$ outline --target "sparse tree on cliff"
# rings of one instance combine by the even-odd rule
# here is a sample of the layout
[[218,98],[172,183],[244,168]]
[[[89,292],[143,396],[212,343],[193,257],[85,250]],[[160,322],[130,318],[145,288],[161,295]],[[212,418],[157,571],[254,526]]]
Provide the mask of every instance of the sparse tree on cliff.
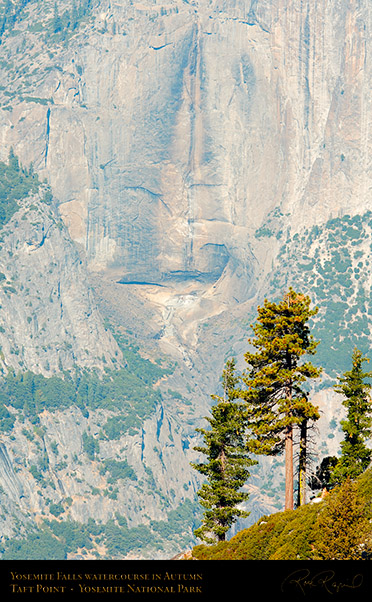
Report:
[[244,405],[239,399],[239,392],[236,387],[239,381],[235,374],[235,359],[227,362],[222,375],[223,397],[212,395],[213,399],[218,402],[211,409],[212,417],[205,417],[210,426],[210,431],[202,428],[196,430],[204,436],[204,445],[193,448],[206,456],[206,461],[200,464],[192,463],[193,467],[208,479],[198,492],[201,504],[205,509],[202,525],[195,531],[195,535],[208,543],[225,540],[227,532],[238,517],[246,517],[250,514],[236,506],[248,498],[248,493],[241,490],[249,476],[249,467],[258,463],[250,458],[245,444],[246,432],[246,411]]
[[372,450],[366,446],[366,441],[370,439],[372,434],[372,404],[370,396],[371,385],[364,380],[372,377],[372,372],[364,372],[362,366],[363,362],[369,362],[368,358],[364,357],[361,351],[355,348],[352,357],[352,369],[344,373],[335,387],[336,391],[345,397],[342,403],[347,409],[347,418],[341,421],[341,426],[346,438],[341,443],[341,456],[331,474],[331,482],[335,484],[342,483],[347,477],[354,478],[366,470],[371,461],[372,455]]
[[248,340],[258,351],[247,352],[245,356],[248,367],[243,379],[246,389],[243,394],[248,406],[250,417],[249,427],[254,436],[254,442],[249,445],[256,454],[275,455],[285,450],[285,509],[293,509],[293,430],[296,425],[301,425],[300,472],[301,504],[304,499],[303,495],[306,465],[306,435],[309,423],[319,418],[318,409],[310,401],[307,394],[302,388],[305,381],[310,378],[317,378],[322,371],[310,362],[301,362],[302,357],[306,354],[314,355],[318,343],[313,340],[308,324],[309,319],[317,313],[317,308],[310,309],[310,297],[296,293],[291,287],[279,303],[264,301],[264,305],[258,308],[258,319],[253,328],[255,337]]

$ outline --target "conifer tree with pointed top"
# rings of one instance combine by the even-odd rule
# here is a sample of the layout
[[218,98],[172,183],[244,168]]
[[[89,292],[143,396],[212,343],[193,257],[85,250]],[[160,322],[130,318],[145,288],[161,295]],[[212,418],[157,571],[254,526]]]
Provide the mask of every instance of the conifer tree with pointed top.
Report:
[[370,396],[371,384],[364,381],[372,376],[372,372],[363,372],[363,363],[370,360],[363,356],[362,352],[355,347],[352,356],[352,367],[350,371],[346,371],[338,380],[338,384],[333,388],[344,397],[342,405],[347,408],[347,416],[345,420],[341,420],[340,424],[345,435],[344,441],[341,442],[341,455],[331,474],[331,481],[332,485],[342,483],[349,477],[353,479],[366,470],[372,460],[372,450],[366,446],[366,441],[372,437],[372,404]]
[[196,430],[204,436],[204,445],[193,448],[206,456],[206,462],[198,464],[190,463],[194,468],[207,479],[198,492],[200,503],[205,509],[201,527],[195,530],[195,535],[208,543],[225,540],[226,534],[234,522],[239,518],[246,517],[250,514],[236,506],[247,500],[250,495],[241,489],[250,475],[249,468],[258,462],[250,458],[246,445],[246,410],[245,405],[239,398],[240,392],[237,387],[239,380],[235,373],[235,359],[227,361],[222,375],[223,397],[215,395],[210,396],[217,402],[211,409],[211,417],[205,417],[211,428],[207,430],[202,428]]
[[[256,324],[252,326],[255,337],[248,340],[258,351],[246,352],[245,357],[248,367],[242,378],[246,388],[242,395],[246,401],[250,417],[249,428],[254,437],[250,444],[250,449],[258,454],[275,455],[285,451],[285,509],[293,509],[293,432],[296,425],[303,425],[303,433],[309,422],[316,421],[319,417],[318,408],[313,405],[303,387],[306,380],[320,377],[321,369],[316,367],[309,361],[301,361],[305,354],[314,355],[318,344],[310,333],[308,322],[311,317],[317,314],[318,308],[310,309],[311,301],[309,297],[295,292],[291,287],[278,303],[265,300],[263,306],[258,308],[258,316]],[[303,488],[304,478],[303,472],[306,466],[306,440],[304,436],[302,440],[304,447],[300,454],[300,477]]]

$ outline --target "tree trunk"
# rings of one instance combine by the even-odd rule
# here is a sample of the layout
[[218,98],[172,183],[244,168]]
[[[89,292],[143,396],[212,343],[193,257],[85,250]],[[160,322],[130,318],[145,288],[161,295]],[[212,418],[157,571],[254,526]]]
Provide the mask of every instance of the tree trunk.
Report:
[[[293,510],[293,433],[293,426],[290,422],[285,429],[285,510]],[[290,403],[290,409],[287,415],[287,419],[290,419],[292,415],[292,382],[290,381],[287,386],[287,398]],[[287,350],[287,357],[286,361],[288,369],[292,370],[292,360],[290,355]]]
[[285,433],[285,510],[293,510],[293,428],[292,424],[288,424],[286,428]]
[[[221,476],[223,481],[225,480],[226,466],[226,457],[225,450],[222,446],[221,452],[220,450],[221,470]],[[218,542],[225,541],[226,539],[226,533],[224,533],[217,535],[218,541]],[[224,521],[219,521],[220,526],[224,527],[225,526],[223,522]],[[224,501],[220,504],[219,508],[224,508]]]
[[299,464],[298,501],[297,499],[298,506],[306,505],[306,471],[307,449],[307,426],[308,420],[304,419],[300,426],[300,436],[299,459]]

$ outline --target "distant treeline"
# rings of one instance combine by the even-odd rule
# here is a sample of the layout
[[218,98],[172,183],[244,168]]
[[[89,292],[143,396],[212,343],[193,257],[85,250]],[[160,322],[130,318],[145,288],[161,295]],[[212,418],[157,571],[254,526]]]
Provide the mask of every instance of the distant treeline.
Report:
[[132,550],[137,550],[151,546],[156,549],[162,549],[164,540],[177,538],[177,542],[180,547],[189,545],[188,528],[192,527],[196,520],[196,506],[188,499],[183,504],[168,512],[168,519],[157,521],[151,520],[149,525],[140,525],[130,528],[125,517],[118,513],[105,524],[95,521],[91,518],[84,524],[70,520],[56,521],[58,520],[46,521],[38,528],[30,529],[26,536],[11,539],[5,538],[0,546],[0,553],[3,559],[20,559],[24,560],[41,559],[66,559],[68,554],[75,554],[82,549],[89,550],[98,556],[96,544],[104,545],[106,549],[106,557],[110,559],[115,558],[122,558]]
[[103,425],[103,434],[110,439],[116,439],[123,433],[140,427],[147,416],[151,414],[161,398],[160,392],[153,386],[159,379],[172,372],[174,368],[154,363],[141,357],[138,347],[119,335],[117,339],[122,350],[124,366],[117,369],[106,369],[103,375],[99,376],[95,371],[78,369],[49,377],[29,371],[17,373],[11,369],[3,379],[0,391],[0,432],[10,432],[15,422],[15,414],[9,410],[13,408],[20,411],[20,418],[27,419],[36,426],[40,423],[39,415],[44,410],[61,410],[74,406],[79,408],[85,416],[89,416],[89,410],[101,409],[116,410],[117,414]]
[[[61,39],[65,39],[68,34],[75,31],[87,15],[89,15],[94,4],[93,0],[73,0],[70,9],[65,9],[65,2],[54,2],[53,11],[41,30],[44,34],[49,35],[57,34]],[[25,7],[29,4],[38,4],[43,10],[43,16],[45,13],[45,4],[44,0],[6,0],[0,3],[0,42],[3,35],[8,31],[12,31],[16,24],[27,16],[24,11]],[[32,23],[28,31],[33,31]]]
[[40,186],[40,182],[37,175],[33,170],[32,164],[29,169],[21,166],[18,159],[11,148],[9,155],[8,164],[0,161],[0,227],[7,223],[19,208],[19,202],[26,198],[31,194],[37,193]]

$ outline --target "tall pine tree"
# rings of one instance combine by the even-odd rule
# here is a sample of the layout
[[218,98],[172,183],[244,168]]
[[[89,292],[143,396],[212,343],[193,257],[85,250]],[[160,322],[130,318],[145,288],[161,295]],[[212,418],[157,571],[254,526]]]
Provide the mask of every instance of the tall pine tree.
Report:
[[212,417],[205,417],[210,426],[210,431],[202,428],[196,430],[204,436],[204,445],[193,448],[206,456],[206,461],[200,464],[192,463],[193,467],[207,479],[198,492],[201,504],[205,509],[202,525],[195,532],[196,536],[209,543],[225,540],[227,532],[238,517],[246,517],[250,514],[236,506],[249,498],[249,494],[240,490],[249,477],[249,467],[258,463],[249,457],[246,445],[246,411],[244,403],[239,400],[239,391],[237,387],[239,379],[235,374],[235,359],[227,362],[222,375],[223,397],[214,395],[212,397],[217,403],[211,409]]
[[339,393],[344,397],[342,403],[347,409],[347,418],[341,421],[341,426],[345,436],[344,441],[341,442],[341,455],[331,475],[331,483],[336,484],[344,482],[347,477],[354,478],[366,470],[371,461],[372,455],[372,450],[366,446],[366,441],[372,437],[372,404],[370,396],[371,385],[364,380],[372,377],[372,373],[363,371],[362,363],[370,360],[364,356],[361,351],[355,348],[352,357],[352,367],[350,371],[346,371],[334,388]]
[[295,425],[302,425],[302,450],[300,450],[300,479],[302,488],[304,481],[304,471],[306,467],[306,434],[309,422],[317,420],[319,416],[318,409],[309,401],[307,393],[303,389],[303,384],[307,379],[318,377],[322,371],[310,362],[300,362],[305,354],[314,354],[318,343],[313,340],[308,324],[309,319],[317,313],[317,308],[310,309],[310,297],[296,293],[291,287],[279,303],[271,302],[266,299],[263,306],[258,308],[258,319],[253,328],[255,337],[248,340],[258,351],[247,352],[245,356],[248,367],[243,377],[246,388],[243,395],[247,403],[251,421],[249,427],[255,437],[251,450],[258,454],[275,455],[285,450],[285,509],[293,509],[293,433]]

